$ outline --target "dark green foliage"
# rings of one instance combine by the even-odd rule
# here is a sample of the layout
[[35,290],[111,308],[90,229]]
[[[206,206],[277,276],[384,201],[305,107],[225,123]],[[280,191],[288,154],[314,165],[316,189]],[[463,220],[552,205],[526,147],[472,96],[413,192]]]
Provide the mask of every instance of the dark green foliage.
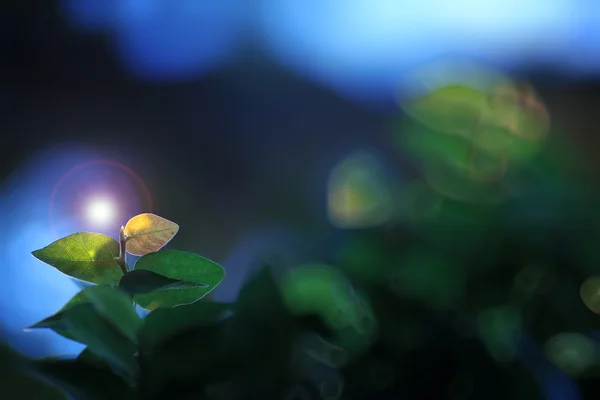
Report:
[[[509,103],[490,109],[489,98],[475,91],[452,87],[405,109],[415,120],[394,138],[427,179],[385,191],[387,208],[393,193],[403,192],[392,220],[380,223],[389,213],[364,213],[357,220],[345,209],[334,215],[347,226],[361,226],[373,214],[378,222],[363,229],[346,229],[335,248],[328,248],[328,262],[289,266],[263,265],[244,285],[233,304],[213,302],[207,295],[226,277],[222,266],[195,253],[160,249],[177,233],[178,225],[150,213],[134,217],[122,231],[121,244],[92,233],[77,233],[33,253],[39,259],[74,277],[99,284],[83,290],[55,314],[30,328],[47,328],[88,346],[77,359],[29,360],[1,348],[0,361],[14,370],[7,382],[25,398],[60,398],[60,394],[39,382],[48,382],[77,399],[250,399],[359,399],[542,400],[543,384],[531,366],[546,368],[552,363],[581,384],[588,393],[597,388],[598,368],[582,351],[593,348],[585,334],[600,330],[600,318],[592,312],[597,304],[594,289],[593,280],[581,294],[582,283],[596,271],[598,219],[582,212],[600,204],[598,193],[587,189],[586,177],[572,172],[559,157],[560,143],[535,141],[545,126],[538,115],[516,114]],[[130,271],[124,260],[123,248],[142,256]],[[143,320],[136,316],[135,304],[151,311]],[[518,118],[513,126],[501,125],[507,116]],[[472,156],[473,146],[485,154],[475,161]],[[498,148],[505,148],[514,164],[508,163]],[[490,126],[476,125],[484,114]],[[528,128],[529,135],[511,130]],[[24,390],[22,382],[33,382]]]

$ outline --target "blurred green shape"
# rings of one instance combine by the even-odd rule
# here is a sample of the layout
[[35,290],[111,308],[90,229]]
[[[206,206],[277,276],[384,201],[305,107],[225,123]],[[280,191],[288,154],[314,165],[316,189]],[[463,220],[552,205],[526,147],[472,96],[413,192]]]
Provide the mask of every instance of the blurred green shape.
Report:
[[522,87],[507,81],[484,92],[464,85],[448,85],[401,105],[404,111],[418,123],[442,134],[463,138],[480,150],[485,150],[496,156],[509,160],[524,161],[536,153],[548,132],[549,118],[545,107],[529,87]]
[[374,313],[369,304],[361,295],[355,292],[347,278],[339,269],[323,264],[307,264],[295,268],[287,272],[280,281],[281,290],[284,302],[294,315],[318,315],[333,332],[334,343],[354,355],[366,349],[373,339],[377,328],[377,324]]
[[413,123],[407,123],[402,131],[396,134],[395,141],[401,151],[413,158],[416,166],[424,176],[429,185],[445,196],[457,200],[475,203],[496,203],[502,201],[505,196],[504,190],[499,183],[506,172],[507,166],[506,158],[502,155],[498,155],[491,152],[478,149],[474,143],[463,138],[444,134]]
[[355,234],[347,238],[339,251],[339,262],[344,272],[348,274],[351,279],[361,282],[363,284],[376,284],[386,279],[390,265],[397,256],[397,251],[386,246],[379,237],[373,235],[361,234]]
[[293,314],[310,314],[315,313],[323,317],[330,326],[335,329],[341,329],[351,324],[353,317],[352,312],[353,302],[350,284],[345,276],[340,270],[324,264],[311,264],[297,267],[287,272],[280,281],[280,285],[284,301]]
[[348,361],[348,352],[342,348],[326,340],[318,334],[311,332],[303,333],[299,338],[300,344],[302,348],[309,356],[327,366],[334,368],[342,368]]
[[443,87],[420,98],[405,103],[401,106],[411,118],[394,128],[394,139],[400,150],[411,158],[432,188],[445,196],[458,201],[473,203],[497,204],[506,200],[510,191],[505,186],[505,176],[509,170],[531,160],[542,148],[548,131],[549,121],[545,108],[529,88],[523,88],[508,81],[486,92],[477,90],[467,86],[451,85]]
[[555,278],[553,272],[548,268],[544,266],[535,264],[527,265],[518,272],[515,277],[512,289],[512,294],[516,301],[522,302],[526,302],[532,299],[536,296],[541,295],[549,291],[555,283]]
[[460,266],[453,264],[444,257],[434,254],[430,251],[422,249],[412,251],[399,261],[395,269],[390,272],[389,279],[389,286],[397,294],[420,302],[434,309],[452,309],[460,306],[464,302],[465,290],[465,273]]
[[545,345],[545,352],[548,359],[567,374],[571,376],[576,377],[580,375],[593,366],[596,362],[598,351],[596,344],[593,341],[582,334],[569,332],[556,335],[547,341]]
[[472,204],[451,199],[442,195],[435,190],[426,182],[421,179],[410,183],[406,186],[400,205],[401,211],[399,215],[401,221],[407,224],[409,228],[428,241],[431,246],[438,250],[442,250],[451,254],[471,254],[484,251],[489,255],[493,254],[498,246],[494,239],[496,237],[501,215],[498,208],[492,205]]
[[344,388],[344,380],[341,374],[334,370],[327,375],[319,384],[319,392],[322,399],[327,400],[335,400],[339,399],[342,395]]
[[402,108],[409,116],[432,129],[451,134],[469,137],[476,128],[482,115],[487,108],[487,94],[483,92],[467,86],[459,85],[448,85],[415,99],[401,104]]
[[328,185],[328,216],[331,223],[339,228],[362,228],[380,225],[390,220],[394,215],[393,192],[388,177],[378,159],[372,154],[365,152],[358,152],[349,155],[337,164],[330,174]]
[[477,319],[478,334],[489,354],[497,361],[503,363],[509,363],[514,359],[522,330],[522,317],[520,312],[516,307],[508,306],[498,306],[483,311],[478,314]]
[[[486,166],[482,163],[480,169],[476,172],[471,172],[467,170],[454,167],[447,163],[432,160],[424,162],[422,169],[423,176],[430,186],[436,191],[449,199],[469,204],[497,205],[506,200],[506,192],[499,179],[493,178],[493,173],[489,172],[494,170],[497,166]],[[479,174],[477,179],[474,174]]]

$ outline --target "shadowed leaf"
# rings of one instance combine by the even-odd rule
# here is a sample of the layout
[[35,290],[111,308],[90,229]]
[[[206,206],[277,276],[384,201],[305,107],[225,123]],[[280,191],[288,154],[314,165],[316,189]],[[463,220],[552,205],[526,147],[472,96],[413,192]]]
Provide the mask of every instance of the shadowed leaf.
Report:
[[96,313],[105,318],[121,333],[134,343],[137,339],[137,332],[142,324],[141,320],[135,311],[132,300],[127,294],[118,289],[107,286],[93,286],[82,290],[55,314],[35,324],[27,329],[42,328],[49,328],[69,339],[79,341],[76,335],[69,331],[68,322],[69,315],[68,311],[77,306],[82,304],[91,305]]
[[[134,394],[130,386],[122,379],[104,366],[100,366],[82,359],[52,360],[45,359],[41,360],[35,360],[30,363],[34,374],[45,380],[49,380],[56,386],[68,393],[72,398],[79,399],[102,400],[106,399],[117,400],[124,400],[133,398]],[[22,398],[30,398],[26,396]]]
[[116,260],[119,254],[119,245],[114,239],[102,234],[86,232],[79,232],[60,239],[41,249],[31,252],[34,257],[54,267],[63,273],[79,280],[97,284],[110,284],[117,283],[123,274],[121,269]]
[[157,251],[167,244],[176,234],[179,229],[178,224],[151,213],[145,213],[136,216],[130,219],[125,226],[124,233],[127,238],[126,250],[131,254],[138,256],[142,256]]
[[146,294],[135,295],[136,302],[142,307],[146,308],[152,304],[158,307],[171,307],[179,305],[192,303],[209,293],[225,278],[225,270],[217,263],[193,253],[173,250],[167,250],[148,254],[139,259],[135,265],[134,270],[147,270],[164,276],[173,280],[180,280],[198,284],[202,286],[189,287],[176,290],[161,290]]
[[144,324],[140,334],[140,346],[145,349],[151,349],[163,341],[168,339],[172,336],[197,326],[205,326],[215,324],[223,318],[231,311],[232,304],[198,301],[192,304],[179,306],[171,308],[164,308],[158,309],[150,313],[144,320]]
[[62,321],[64,311],[78,304],[84,303],[88,301],[86,296],[83,290],[78,293],[65,304],[61,309],[51,316],[46,318],[27,328],[25,330],[40,328],[50,328],[57,333],[71,340],[76,340],[73,335],[69,333],[66,329],[65,325]]
[[140,294],[145,294],[159,290],[179,290],[193,288],[207,288],[208,284],[187,281],[178,279],[172,279],[149,270],[134,270],[124,275],[119,284],[120,288],[133,295]]
[[99,314],[92,304],[86,303],[79,304],[68,309],[63,313],[63,319],[65,326],[77,341],[87,345],[90,352],[107,363],[118,371],[132,377],[137,373],[137,366],[133,355],[136,351],[136,347],[134,343],[121,333],[106,319]]
[[97,312],[107,319],[121,333],[134,343],[137,341],[137,334],[142,325],[142,321],[136,312],[131,298],[126,293],[119,289],[105,286],[97,286],[84,289],[83,291]]

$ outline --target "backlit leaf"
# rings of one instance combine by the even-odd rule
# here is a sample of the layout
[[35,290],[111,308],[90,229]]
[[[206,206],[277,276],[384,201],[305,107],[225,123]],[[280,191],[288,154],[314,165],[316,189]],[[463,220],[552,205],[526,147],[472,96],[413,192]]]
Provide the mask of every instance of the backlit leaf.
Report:
[[119,243],[107,235],[87,232],[79,232],[60,239],[41,249],[31,252],[34,257],[54,267],[63,273],[79,280],[97,284],[117,284],[123,273],[116,259],[119,255]]
[[144,294],[159,290],[177,290],[202,287],[206,288],[208,285],[204,283],[191,282],[179,279],[172,279],[149,270],[140,269],[132,271],[124,275],[119,283],[119,287],[131,294]]
[[179,305],[192,303],[209,293],[225,278],[225,270],[218,264],[208,259],[193,253],[174,250],[166,250],[160,252],[150,253],[139,259],[135,265],[134,270],[147,270],[174,280],[180,280],[198,284],[198,286],[182,288],[177,290],[161,290],[146,294],[135,295],[135,300],[140,306],[145,308],[151,305],[158,307],[173,307]]
[[178,224],[151,213],[145,213],[136,216],[130,219],[125,226],[124,233],[127,237],[126,250],[131,254],[138,256],[142,256],[157,251],[167,244],[176,234],[179,229]]

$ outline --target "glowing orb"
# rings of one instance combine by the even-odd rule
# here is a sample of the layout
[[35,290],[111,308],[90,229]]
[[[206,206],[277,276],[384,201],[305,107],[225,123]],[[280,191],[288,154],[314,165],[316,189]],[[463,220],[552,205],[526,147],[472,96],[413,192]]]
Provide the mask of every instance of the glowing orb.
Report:
[[113,203],[109,200],[104,198],[97,198],[92,200],[87,204],[86,209],[86,214],[89,221],[95,225],[103,226],[112,222],[113,222],[115,215],[115,207]]

